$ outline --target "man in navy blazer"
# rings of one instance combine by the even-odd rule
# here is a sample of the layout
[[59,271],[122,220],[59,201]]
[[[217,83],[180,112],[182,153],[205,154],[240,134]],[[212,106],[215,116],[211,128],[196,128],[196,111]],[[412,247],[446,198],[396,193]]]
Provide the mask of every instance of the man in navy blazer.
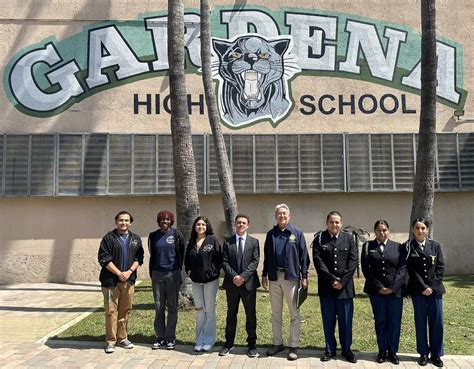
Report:
[[223,269],[225,274],[223,287],[226,291],[227,301],[227,312],[225,336],[226,340],[225,344],[219,353],[220,356],[225,356],[232,352],[236,332],[237,318],[240,300],[242,300],[246,315],[246,325],[248,349],[248,357],[258,357],[258,352],[256,348],[256,291],[260,284],[257,271],[260,253],[259,244],[258,240],[247,234],[250,222],[248,216],[244,214],[238,214],[235,219],[235,224],[236,234],[225,240],[223,248]]

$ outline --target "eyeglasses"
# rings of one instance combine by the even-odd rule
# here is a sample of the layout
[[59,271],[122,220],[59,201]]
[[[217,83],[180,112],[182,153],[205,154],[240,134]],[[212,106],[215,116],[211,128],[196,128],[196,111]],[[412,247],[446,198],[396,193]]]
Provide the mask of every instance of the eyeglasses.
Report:
[[162,220],[171,221],[171,219],[169,218],[160,218],[159,221],[164,221]]

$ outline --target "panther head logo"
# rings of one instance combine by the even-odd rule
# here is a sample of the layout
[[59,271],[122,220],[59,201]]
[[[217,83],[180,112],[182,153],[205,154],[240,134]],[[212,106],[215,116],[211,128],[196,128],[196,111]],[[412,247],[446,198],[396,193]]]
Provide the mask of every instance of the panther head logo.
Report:
[[230,126],[236,128],[244,126],[261,119],[269,119],[275,124],[285,116],[293,105],[288,96],[288,80],[296,73],[301,71],[296,62],[296,56],[291,53],[292,47],[292,38],[284,37],[269,40],[257,35],[247,35],[237,37],[232,41],[217,39],[213,38],[214,57],[219,60],[213,62],[214,78],[219,79],[219,107],[222,119]]

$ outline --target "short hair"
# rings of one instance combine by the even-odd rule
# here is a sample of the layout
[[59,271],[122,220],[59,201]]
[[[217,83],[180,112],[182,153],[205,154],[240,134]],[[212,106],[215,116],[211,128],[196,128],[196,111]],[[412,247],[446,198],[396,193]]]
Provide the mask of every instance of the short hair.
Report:
[[166,218],[170,220],[170,224],[171,226],[174,224],[175,218],[174,214],[171,212],[167,210],[163,210],[157,213],[157,223],[159,223],[161,219],[166,219]]
[[283,203],[281,204],[276,205],[275,210],[275,214],[278,210],[279,209],[283,208],[285,209],[289,212],[287,213],[290,213],[290,209],[289,209],[288,205],[287,205]]
[[235,218],[234,221],[235,222],[236,222],[238,218],[243,218],[247,219],[247,222],[250,223],[250,220],[249,216],[243,213],[238,213]]
[[390,229],[388,222],[385,220],[377,220],[374,225],[374,231],[376,230],[379,225],[384,225],[388,228],[386,229]]
[[430,227],[429,221],[424,218],[416,218],[412,223],[412,227],[414,227],[414,226],[417,222],[421,222],[422,223],[428,228]]
[[116,214],[115,218],[114,218],[116,223],[118,219],[121,215],[128,215],[130,218],[130,223],[133,223],[133,217],[128,211],[124,211],[124,210]]
[[198,216],[194,221],[192,226],[191,233],[191,240],[196,240],[197,238],[197,233],[195,229],[197,222],[200,220],[204,221],[206,225],[206,235],[212,235],[214,234],[211,223],[210,222],[208,218],[204,216]]
[[331,216],[339,216],[342,221],[342,214],[340,212],[336,211],[331,211],[327,214],[326,221],[327,222]]

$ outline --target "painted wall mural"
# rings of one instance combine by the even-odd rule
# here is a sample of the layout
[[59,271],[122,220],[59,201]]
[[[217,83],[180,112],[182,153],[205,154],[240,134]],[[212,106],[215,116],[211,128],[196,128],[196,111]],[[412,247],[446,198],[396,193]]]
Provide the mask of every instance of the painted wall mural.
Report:
[[[235,10],[230,7],[216,7],[212,13],[213,55],[213,71],[217,86],[221,119],[229,128],[239,128],[267,120],[275,127],[293,111],[297,98],[301,114],[310,115],[317,111],[325,115],[357,110],[364,114],[370,114],[377,110],[388,115],[400,110],[403,114],[414,114],[406,102],[406,94],[420,94],[420,35],[407,26],[349,14],[302,8],[281,8],[275,11],[259,6],[246,5],[244,9]],[[75,104],[101,91],[143,79],[166,75],[168,69],[167,46],[167,17],[165,12],[142,15],[131,21],[108,21],[88,25],[83,31],[58,41],[54,35],[33,45],[25,47],[10,60],[3,72],[3,85],[9,101],[22,113],[36,117],[50,117],[61,113]],[[438,102],[453,109],[463,109],[468,93],[464,88],[463,46],[440,35],[438,41]],[[325,77],[360,80],[402,91],[398,96],[389,92],[380,96],[367,93],[347,96],[330,94],[293,96],[291,85],[294,78],[307,78],[316,84],[319,77]],[[199,14],[193,10],[188,10],[185,15],[187,59],[187,73],[200,74]],[[142,97],[135,95],[134,114],[138,113],[140,105],[150,105]],[[159,96],[166,111],[167,97]],[[199,104],[204,104],[199,95]]]

